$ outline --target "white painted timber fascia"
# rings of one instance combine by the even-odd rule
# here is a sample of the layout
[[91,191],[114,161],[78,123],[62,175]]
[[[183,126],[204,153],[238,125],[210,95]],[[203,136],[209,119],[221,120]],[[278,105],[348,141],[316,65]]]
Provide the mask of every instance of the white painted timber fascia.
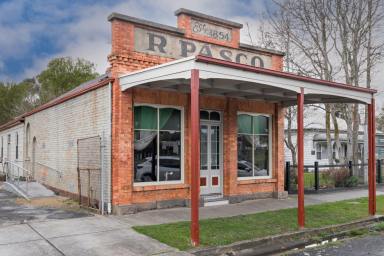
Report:
[[123,91],[136,86],[147,83],[152,82],[168,80],[177,79],[190,79],[191,75],[191,71],[194,67],[196,63],[195,61],[195,55],[190,57],[181,59],[163,64],[141,70],[137,71],[124,75],[119,78],[121,90]]
[[218,65],[195,61],[196,56],[189,57],[170,62],[134,72],[121,76],[120,81],[121,90],[125,90],[140,85],[152,82],[179,79],[190,79],[192,69],[199,69],[200,79],[224,79],[233,80],[241,82],[245,82],[254,83],[256,88],[261,84],[294,92],[298,94],[303,87],[305,95],[319,95],[325,99],[329,96],[333,96],[330,98],[340,97],[340,102],[347,102],[346,98],[354,101],[352,102],[370,103],[373,95],[369,92],[355,91],[337,87],[332,87],[318,83],[309,81],[303,81],[295,79],[259,73]]

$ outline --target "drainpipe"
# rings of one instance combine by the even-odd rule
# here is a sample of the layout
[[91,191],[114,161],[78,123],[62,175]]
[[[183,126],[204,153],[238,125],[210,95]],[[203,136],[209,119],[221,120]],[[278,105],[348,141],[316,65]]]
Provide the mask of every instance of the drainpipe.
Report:
[[108,139],[107,142],[109,145],[110,152],[109,153],[109,168],[108,187],[109,191],[108,196],[107,213],[111,215],[112,209],[111,204],[112,188],[111,183],[112,185],[112,84],[110,81],[108,85],[108,90],[109,94],[108,97],[109,103],[108,103],[109,121],[109,130],[107,134]]

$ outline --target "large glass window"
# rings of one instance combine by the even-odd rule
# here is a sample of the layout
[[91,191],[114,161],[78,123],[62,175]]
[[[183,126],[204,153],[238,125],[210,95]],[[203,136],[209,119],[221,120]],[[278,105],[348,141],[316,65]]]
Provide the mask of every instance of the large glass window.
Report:
[[270,139],[270,117],[268,116],[261,115],[239,114],[237,123],[238,129],[237,143],[238,155],[238,177],[261,177],[270,176],[270,168],[269,164],[270,160],[269,143]]
[[173,108],[164,108],[148,106],[135,106],[134,111],[134,178],[135,182],[156,182],[177,181],[181,181],[181,146],[182,142],[181,133],[181,110]]

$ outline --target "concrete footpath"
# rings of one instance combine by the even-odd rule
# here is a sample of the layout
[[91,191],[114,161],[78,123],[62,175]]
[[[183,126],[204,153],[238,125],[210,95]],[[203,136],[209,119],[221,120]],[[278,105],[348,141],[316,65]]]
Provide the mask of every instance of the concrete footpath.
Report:
[[[281,200],[275,199],[262,199],[249,201],[245,201],[241,203],[216,206],[204,207],[200,208],[200,219],[205,219],[223,217],[229,217],[239,215],[250,214],[260,212],[270,211],[288,208],[293,208],[297,207],[297,196],[291,194],[288,199]],[[170,209],[166,209],[146,211],[130,215],[120,216],[116,217],[121,220],[132,225],[150,225],[168,223],[180,221],[186,221],[190,220],[190,208],[172,208]],[[368,189],[354,189],[347,191],[313,194],[309,194],[305,195],[305,205],[312,205],[351,199],[354,199],[364,197],[368,197]],[[384,195],[384,187],[378,185],[377,190],[377,195]]]
[[180,252],[178,250],[168,246],[134,231],[129,224],[120,222],[116,219],[100,216],[38,222],[6,226],[0,228],[0,255],[5,256],[19,256],[71,255],[75,256],[82,255],[125,255],[130,256],[159,255],[163,256],[168,255],[189,255],[188,253]]
[[168,246],[146,236],[140,234],[134,231],[131,224],[122,221],[112,216],[108,217],[90,214],[84,211],[76,210],[63,209],[52,207],[43,207],[30,204],[21,204],[18,200],[16,196],[2,189],[0,182],[0,256],[30,256],[71,255],[75,256],[90,255],[119,255],[136,256],[157,255],[164,256],[189,255],[188,253],[180,252],[176,249]]

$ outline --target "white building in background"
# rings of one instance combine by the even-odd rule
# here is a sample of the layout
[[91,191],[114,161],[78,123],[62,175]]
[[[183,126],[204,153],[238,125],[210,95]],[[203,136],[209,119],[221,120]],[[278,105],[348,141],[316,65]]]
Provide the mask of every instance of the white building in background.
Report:
[[[326,138],[325,117],[325,112],[321,108],[310,107],[305,110],[304,127],[304,165],[313,165],[315,161],[319,162],[319,165],[326,165],[329,163],[328,158],[328,151]],[[333,157],[334,163],[346,163],[347,147],[348,138],[347,131],[347,125],[344,119],[338,117],[337,119],[339,130],[339,135],[341,146],[341,151],[337,153],[333,151]],[[376,155],[377,159],[384,159],[384,135],[381,131],[376,131]],[[364,153],[364,126],[361,124],[359,131],[359,159],[363,159]],[[296,147],[296,120],[292,120],[292,141]],[[292,157],[290,149],[285,144],[285,161],[292,162]],[[334,125],[331,119],[331,138],[333,147],[335,148],[334,131]],[[287,122],[285,122],[285,135],[287,138]]]

